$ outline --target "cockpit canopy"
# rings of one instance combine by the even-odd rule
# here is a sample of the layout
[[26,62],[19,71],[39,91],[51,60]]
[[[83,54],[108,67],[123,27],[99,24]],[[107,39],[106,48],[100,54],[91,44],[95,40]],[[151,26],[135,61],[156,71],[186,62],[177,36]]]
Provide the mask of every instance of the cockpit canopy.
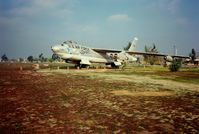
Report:
[[64,41],[63,44],[77,44],[77,42],[76,41],[68,40],[66,41]]
[[66,41],[65,41],[60,45],[62,46],[66,46],[70,48],[80,49],[84,47],[80,47],[82,46],[78,45],[76,41],[68,40]]

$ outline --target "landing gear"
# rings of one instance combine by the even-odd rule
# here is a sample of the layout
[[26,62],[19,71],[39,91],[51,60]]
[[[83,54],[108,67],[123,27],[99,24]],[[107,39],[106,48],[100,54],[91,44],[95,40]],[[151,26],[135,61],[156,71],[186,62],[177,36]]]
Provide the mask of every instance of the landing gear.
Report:
[[111,63],[111,67],[114,69],[119,69],[119,66],[117,66],[113,63]]
[[78,69],[85,68],[87,68],[88,70],[89,66],[90,65],[83,64],[78,64],[74,66]]

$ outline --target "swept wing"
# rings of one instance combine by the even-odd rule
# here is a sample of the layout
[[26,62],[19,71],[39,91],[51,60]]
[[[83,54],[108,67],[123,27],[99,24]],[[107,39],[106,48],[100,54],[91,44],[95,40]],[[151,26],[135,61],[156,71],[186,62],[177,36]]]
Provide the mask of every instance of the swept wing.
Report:
[[122,51],[120,50],[112,49],[108,49],[98,48],[92,48],[92,50],[96,51],[94,52],[103,53],[118,53]]
[[[134,52],[127,51],[126,52],[130,54],[141,55],[145,55],[158,56],[164,56],[162,57],[167,56],[169,56],[167,55],[169,54],[157,53],[144,52],[140,52],[132,51]],[[169,55],[170,56],[174,58],[191,58],[189,56],[177,55]]]

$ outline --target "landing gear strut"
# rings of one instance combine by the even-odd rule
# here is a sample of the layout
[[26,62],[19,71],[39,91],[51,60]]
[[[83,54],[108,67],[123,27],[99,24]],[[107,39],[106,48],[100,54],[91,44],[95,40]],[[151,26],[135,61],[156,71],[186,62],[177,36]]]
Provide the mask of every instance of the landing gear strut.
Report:
[[89,65],[83,64],[77,64],[75,67],[78,69],[85,68],[89,68]]

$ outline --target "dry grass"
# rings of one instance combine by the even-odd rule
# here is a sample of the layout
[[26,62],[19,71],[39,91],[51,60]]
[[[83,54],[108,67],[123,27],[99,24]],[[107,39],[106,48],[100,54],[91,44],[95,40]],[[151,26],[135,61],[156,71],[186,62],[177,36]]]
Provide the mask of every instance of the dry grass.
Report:
[[166,91],[160,92],[151,91],[137,92],[133,92],[126,90],[115,90],[110,92],[116,96],[170,96],[175,95],[175,93]]

